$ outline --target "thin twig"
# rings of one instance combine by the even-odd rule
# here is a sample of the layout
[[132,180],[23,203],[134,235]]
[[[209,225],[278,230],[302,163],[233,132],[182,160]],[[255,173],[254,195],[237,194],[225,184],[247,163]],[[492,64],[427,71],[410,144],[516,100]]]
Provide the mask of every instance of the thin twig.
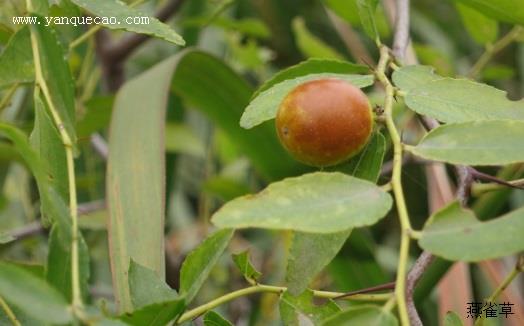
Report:
[[404,61],[406,51],[409,41],[409,27],[410,23],[409,14],[409,10],[410,0],[397,0],[396,11],[395,27],[395,31],[393,45],[393,52],[396,59],[400,61]]
[[413,326],[419,326],[423,325],[423,324],[418,314],[413,297],[416,285],[424,273],[430,265],[434,259],[433,255],[426,251],[423,251],[413,266],[408,274],[407,278],[406,289],[406,298],[410,323]]
[[369,293],[379,291],[391,289],[395,289],[395,282],[390,282],[388,283],[387,283],[362,289],[349,292],[342,294],[339,296],[333,298],[334,300],[339,299],[345,298],[351,296],[359,294]]
[[107,161],[108,156],[109,152],[108,145],[104,138],[99,134],[95,133],[91,135],[90,140],[92,146],[99,155],[106,161]]
[[4,299],[0,296],[0,306],[4,311],[11,323],[15,326],[21,326],[21,324],[12,310]]
[[458,178],[458,186],[456,192],[456,197],[459,202],[461,206],[466,207],[469,198],[471,193],[471,188],[474,178],[469,167],[461,165],[457,165],[455,168]]

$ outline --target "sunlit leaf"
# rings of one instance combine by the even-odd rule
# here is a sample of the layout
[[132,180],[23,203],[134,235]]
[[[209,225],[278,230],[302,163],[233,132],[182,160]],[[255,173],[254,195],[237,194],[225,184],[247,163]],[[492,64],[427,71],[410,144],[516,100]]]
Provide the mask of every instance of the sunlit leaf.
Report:
[[499,0],[495,1],[489,0],[454,0],[456,1],[473,8],[481,12],[487,16],[503,22],[506,22],[518,24],[524,24],[524,2],[520,1],[510,0]]
[[242,228],[253,227],[273,229],[283,229],[317,233],[332,233],[346,230],[355,227],[374,224],[388,212],[392,204],[391,196],[372,183],[339,173],[315,172],[273,183],[260,193],[238,198],[224,205],[212,218],[212,222],[216,225],[223,228]]
[[377,27],[375,21],[375,16],[376,8],[379,0],[357,0],[357,5],[360,18],[363,27],[365,32],[370,37],[375,41],[379,39],[379,35]]
[[0,88],[6,87],[13,84],[20,83],[26,83],[34,81],[34,67],[31,47],[30,32],[28,27],[23,27],[16,32],[10,39],[0,56]]
[[255,269],[251,263],[249,255],[249,251],[245,251],[238,254],[233,254],[233,260],[235,264],[246,279],[255,283],[261,275],[261,273]]
[[298,17],[293,20],[292,25],[298,47],[303,54],[307,57],[312,58],[339,59],[340,61],[344,57],[334,49],[328,45],[323,41],[311,33],[307,28],[305,23],[303,19]]
[[233,326],[233,325],[219,314],[213,311],[210,311],[205,314],[203,318],[204,326]]
[[283,81],[260,93],[257,97],[252,100],[246,108],[240,120],[241,127],[248,129],[252,128],[266,121],[274,118],[282,101],[291,90],[297,86],[308,81],[327,78],[333,78],[343,80],[357,87],[361,88],[372,85],[374,78],[372,75],[357,75],[333,73],[315,73]]
[[332,315],[340,311],[340,309],[333,301],[329,300],[324,304],[315,304],[313,301],[313,293],[310,289],[301,294],[300,296],[296,297],[287,292],[286,292],[281,296],[279,305],[280,315],[285,326],[306,325],[318,325]]
[[137,263],[132,260],[129,269],[129,285],[132,303],[135,309],[139,309],[151,304],[174,300],[178,298],[176,291],[167,285],[164,280],[161,280],[155,272]]
[[[70,0],[80,7],[99,17],[116,17],[115,23],[109,22],[101,21],[104,26],[111,29],[123,29],[127,31],[154,36],[160,38],[178,45],[184,45],[185,43],[182,37],[178,34],[168,25],[161,22],[157,19],[148,15],[140,10],[131,8],[121,1],[113,0]],[[129,17],[137,19],[143,19],[147,17],[147,23],[138,23],[133,20],[129,21]]]
[[491,43],[495,41],[498,35],[498,25],[497,21],[487,17],[483,14],[478,11],[457,1],[456,6],[461,16],[465,26],[468,32],[473,38],[477,42],[481,44]]
[[519,162],[524,162],[524,127],[524,121],[496,120],[469,122],[443,125],[430,131],[416,146],[405,147],[414,154],[426,159],[446,162],[454,164],[475,165],[501,165]]

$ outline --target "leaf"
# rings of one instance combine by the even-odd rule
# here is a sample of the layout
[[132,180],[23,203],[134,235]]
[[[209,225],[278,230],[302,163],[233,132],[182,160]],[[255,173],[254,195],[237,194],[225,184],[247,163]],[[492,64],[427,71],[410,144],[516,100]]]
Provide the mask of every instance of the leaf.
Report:
[[0,233],[0,244],[6,244],[16,240],[17,238],[7,233],[1,232]]
[[524,4],[522,1],[508,0],[499,0],[495,1],[489,0],[454,0],[468,6],[481,12],[487,16],[503,22],[518,24],[524,24]]
[[452,311],[448,311],[444,317],[443,326],[463,326],[463,324],[458,314]]
[[251,263],[248,249],[238,254],[233,254],[232,256],[235,264],[246,279],[251,282],[256,282],[261,275],[261,273],[255,269]]
[[524,208],[520,208],[500,217],[484,222],[478,221],[472,211],[462,209],[458,203],[454,202],[436,213],[428,220],[422,231],[422,236],[419,242],[421,247],[438,256],[451,260],[469,261],[470,262],[496,258],[513,254],[524,250],[524,237],[521,236],[524,229]]
[[457,2],[456,5],[458,11],[468,32],[478,44],[485,44],[494,42],[497,38],[498,34],[498,25],[497,21],[487,17],[483,14],[478,11],[459,2]]
[[18,308],[28,315],[43,322],[47,323],[64,324],[72,321],[72,316],[66,300],[57,291],[44,281],[21,268],[8,263],[0,262],[0,296],[5,299],[8,303]]
[[394,72],[392,76],[393,81],[395,85],[403,91],[408,92],[422,85],[425,85],[432,81],[437,80],[445,78],[434,73],[434,68],[430,66],[416,65],[410,65],[402,67]]
[[178,153],[192,155],[203,158],[206,154],[205,146],[203,143],[187,125],[180,123],[178,124],[172,123],[166,125],[165,134],[165,141],[166,151],[172,153]]
[[296,297],[287,292],[283,293],[280,299],[279,308],[282,321],[287,326],[310,325],[317,325],[328,318],[332,315],[340,311],[340,309],[332,300],[328,300],[326,304],[320,305],[316,305],[313,301],[313,293],[311,290],[307,290],[301,296]]
[[258,194],[241,197],[227,203],[213,215],[212,222],[220,228],[242,228],[253,227],[284,230],[292,230],[317,233],[331,233],[348,230],[353,227],[372,225],[385,215],[391,207],[392,201],[388,194],[372,183],[339,173],[316,172],[282,180],[271,184],[264,190]]
[[0,89],[17,83],[28,83],[34,81],[34,69],[32,52],[31,47],[30,32],[28,27],[23,27],[16,32],[10,39],[0,56]]
[[120,316],[119,319],[130,325],[143,326],[145,325],[150,326],[165,326],[170,322],[177,319],[183,312],[185,308],[185,302],[183,298],[149,305],[136,310],[131,313],[126,313]]
[[469,122],[443,125],[432,130],[421,140],[417,146],[406,146],[407,150],[418,156],[426,159],[464,165],[502,165],[520,162],[524,162],[524,143],[520,140],[524,139],[524,121],[503,121],[493,120],[487,121]]
[[420,84],[419,86],[409,90],[405,98],[406,105],[413,110],[420,114],[432,117],[443,122],[462,122],[484,120],[511,119],[516,120],[524,120],[524,100],[514,101],[507,99],[505,92],[488,85],[479,83],[464,79],[460,79],[443,78]]
[[384,136],[379,132],[374,132],[371,137],[368,143],[359,154],[350,160],[347,164],[337,167],[337,170],[374,183],[378,181],[380,174],[386,149],[386,141]]
[[109,126],[112,110],[114,100],[114,96],[96,96],[91,98],[86,102],[84,103],[86,110],[85,114],[77,123],[76,128],[79,139],[89,137],[93,133]]
[[352,231],[350,230],[328,234],[316,234],[297,232],[294,233],[292,243],[290,249],[286,274],[286,280],[288,287],[288,291],[293,295],[297,295],[301,293],[306,289],[313,278],[333,259],[340,250]]
[[[240,152],[250,158],[256,170],[267,179],[276,179],[287,175],[299,173],[306,169],[286,155],[279,143],[273,126],[266,125],[253,131],[245,131],[237,125],[243,108],[247,103],[251,94],[250,86],[221,61],[205,53],[195,50],[182,52],[163,61],[125,84],[118,92],[114,106],[109,139],[110,149],[107,174],[107,194],[109,210],[109,235],[111,260],[115,292],[120,309],[129,311],[131,307],[127,276],[130,258],[162,275],[164,268],[164,186],[165,182],[164,167],[165,150],[163,129],[168,93],[171,87],[189,106],[199,109],[223,131],[229,139],[234,139]],[[148,108],[148,114],[144,115],[144,108]],[[135,197],[140,200],[128,200]]]
[[222,317],[222,316],[217,313],[213,311],[208,311],[204,316],[203,318],[204,326],[233,326],[233,324],[228,321]]
[[323,326],[357,326],[361,325],[374,326],[394,326],[398,325],[398,321],[396,317],[388,311],[381,309],[381,307],[373,305],[362,305],[358,306],[352,307],[333,316],[321,324]]
[[139,309],[149,305],[178,299],[178,296],[175,290],[170,288],[154,271],[139,264],[132,260],[131,259],[129,270],[129,285],[132,303],[135,309]]
[[[159,38],[178,45],[185,45],[183,38],[178,34],[168,25],[163,23],[157,19],[146,14],[140,10],[131,8],[126,5],[122,2],[117,0],[71,0],[73,3],[95,15],[101,17],[114,17],[116,23],[105,23],[102,18],[102,25],[110,29],[121,29],[132,32],[149,35],[154,37]],[[142,18],[147,17],[148,24],[140,23],[138,24],[125,20],[130,17]]]
[[307,29],[304,19],[298,17],[293,20],[292,25],[297,45],[301,52],[307,57],[321,58],[330,59],[335,59],[342,60],[343,56],[334,49],[328,45],[323,41],[314,35]]
[[[328,234],[314,234],[310,233],[294,232],[290,249],[286,274],[286,279],[289,292],[296,295],[306,289],[312,279],[328,264],[332,261],[346,241],[352,230],[347,230],[338,233]],[[370,141],[362,151],[357,156],[341,167],[339,169],[353,176],[376,183],[379,177],[386,148],[385,139],[379,132],[375,132]]]
[[[252,88],[232,70],[221,61],[206,53],[198,51],[185,51],[178,56],[180,61],[176,69],[173,79],[173,88],[177,95],[181,96],[188,105],[201,111],[214,123],[221,129],[228,138],[233,140],[240,153],[247,156],[256,170],[267,180],[277,180],[290,175],[295,175],[307,171],[306,167],[298,163],[287,154],[285,150],[280,144],[273,124],[264,124],[253,130],[246,130],[240,127],[238,123],[244,109],[247,105],[252,94]],[[164,73],[174,69],[164,65]],[[169,59],[172,64],[176,57]]]
[[371,85],[375,78],[371,75],[358,75],[331,73],[318,73],[285,80],[260,93],[257,97],[252,100],[246,108],[240,120],[240,127],[247,129],[252,128],[266,121],[274,118],[282,101],[291,90],[297,86],[308,81],[326,78],[331,78],[340,79],[352,84],[357,87],[362,88]]
[[[71,271],[71,247],[70,243],[64,243],[60,238],[60,232],[70,232],[70,229],[66,230],[60,230],[61,226],[55,223],[51,229],[49,243],[49,251],[47,259],[46,274],[46,278],[47,282],[59,290],[69,302],[72,298],[72,287],[71,282],[72,278]],[[79,237],[78,243],[79,263],[80,286],[81,294],[85,299],[89,295],[88,282],[90,274],[89,257],[88,248],[83,237]]]
[[328,59],[310,58],[309,60],[303,61],[296,65],[287,68],[280,71],[261,85],[253,95],[253,99],[256,97],[262,92],[283,81],[307,75],[314,74],[324,73],[357,74],[370,72],[367,66],[355,64],[354,63],[338,60]]
[[180,295],[183,295],[186,299],[186,303],[188,304],[193,300],[201,286],[202,286],[214,266],[227,247],[228,244],[233,235],[234,230],[228,229],[224,229],[216,232],[203,241],[198,247],[187,256],[181,268],[180,277]]
[[358,11],[363,28],[367,35],[375,41],[379,41],[379,35],[375,21],[375,16],[376,8],[379,0],[357,0]]
[[[75,121],[75,114],[74,85],[71,73],[65,56],[65,52],[59,41],[54,29],[43,24],[30,24],[33,55],[38,56],[38,60],[35,59],[36,81],[42,89],[50,109],[54,108],[61,121],[64,129],[70,139],[72,146],[76,146],[76,136],[74,127]],[[43,18],[39,16],[32,16],[37,18],[39,22],[44,22]],[[56,116],[54,119],[56,125]]]

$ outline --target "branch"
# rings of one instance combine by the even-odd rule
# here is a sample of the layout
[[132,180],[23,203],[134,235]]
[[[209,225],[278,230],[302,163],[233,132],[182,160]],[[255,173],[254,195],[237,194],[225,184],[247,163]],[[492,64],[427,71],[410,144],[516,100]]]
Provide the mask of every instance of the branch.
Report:
[[396,5],[395,31],[393,45],[393,53],[396,59],[403,61],[405,56],[406,50],[408,46],[409,40],[409,10],[410,0],[397,0]]
[[414,326],[422,326],[423,324],[420,318],[416,309],[415,304],[413,297],[414,292],[417,284],[420,279],[433,261],[435,257],[427,251],[423,251],[413,266],[408,274],[407,278],[406,289],[406,301],[410,324]]

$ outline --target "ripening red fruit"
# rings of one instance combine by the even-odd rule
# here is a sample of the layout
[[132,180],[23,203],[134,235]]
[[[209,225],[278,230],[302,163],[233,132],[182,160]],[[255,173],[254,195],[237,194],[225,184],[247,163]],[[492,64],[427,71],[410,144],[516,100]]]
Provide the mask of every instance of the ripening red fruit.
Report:
[[366,96],[360,89],[345,81],[336,79],[320,79],[301,84],[293,89],[284,99],[280,105],[276,118],[276,127],[279,138],[284,147],[298,160],[312,166],[323,167],[335,165],[345,161],[359,152],[369,140],[373,126],[373,119],[371,107]]

